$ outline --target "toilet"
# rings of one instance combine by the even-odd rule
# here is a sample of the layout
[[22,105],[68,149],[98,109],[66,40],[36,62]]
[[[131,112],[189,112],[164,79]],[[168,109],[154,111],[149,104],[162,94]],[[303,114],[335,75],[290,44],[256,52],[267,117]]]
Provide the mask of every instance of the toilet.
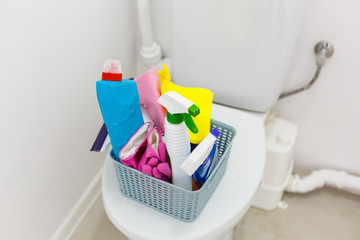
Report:
[[288,0],[253,1],[243,0],[183,0],[172,2],[172,32],[171,73],[175,84],[187,87],[204,87],[214,91],[214,102],[212,108],[212,118],[232,126],[236,129],[237,133],[232,146],[225,175],[195,222],[184,222],[148,207],[126,197],[121,194],[111,158],[107,157],[103,170],[102,187],[102,198],[107,215],[113,224],[130,239],[153,240],[232,239],[234,230],[251,205],[261,182],[266,159],[265,152],[266,147],[265,140],[264,121],[266,114],[273,106],[281,93],[284,84],[290,72],[296,49],[296,44],[301,28],[306,1]]

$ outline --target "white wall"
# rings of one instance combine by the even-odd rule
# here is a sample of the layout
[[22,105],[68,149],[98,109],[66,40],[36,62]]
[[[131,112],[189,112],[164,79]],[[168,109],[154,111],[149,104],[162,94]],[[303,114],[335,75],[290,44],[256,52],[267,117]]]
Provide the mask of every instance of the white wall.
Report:
[[96,98],[95,83],[101,76],[103,62],[107,58],[122,58],[124,76],[134,76],[136,68],[134,19],[135,9],[134,0],[120,0],[89,1],[69,0],[60,1],[50,0],[1,0],[0,5],[0,107],[1,111],[0,130],[1,135],[0,168],[0,239],[49,239],[65,218],[103,164],[104,154],[90,153],[89,150],[98,131],[101,126],[102,120]]
[[[295,171],[305,171],[325,167],[348,170],[350,172],[360,174],[360,152],[359,148],[360,138],[360,113],[358,109],[360,105],[360,96],[359,92],[360,84],[359,60],[360,46],[360,34],[358,30],[360,2],[355,0],[346,0],[342,1],[332,0],[314,0],[309,1],[303,33],[299,43],[298,52],[293,71],[284,90],[293,89],[302,86],[311,78],[315,70],[315,61],[313,51],[314,44],[322,39],[331,41],[335,46],[335,53],[323,70],[320,77],[311,90],[282,100],[275,107],[278,116],[296,122],[299,126],[299,134],[295,152],[296,165]],[[156,40],[162,45],[167,55],[171,55],[170,17],[171,1],[161,0],[153,0],[153,18]]]
[[324,167],[347,170],[352,173],[360,174],[360,114],[358,110],[360,106],[360,74],[359,70],[360,44],[360,33],[357,29],[360,18],[359,12],[360,2],[353,0],[345,0],[340,2],[335,0],[318,0],[309,2],[309,7],[306,15],[303,35],[299,43],[299,49],[290,80],[286,85],[286,89],[293,89],[308,81],[315,70],[313,48],[316,42],[323,40],[327,40],[333,43],[335,47],[335,52],[333,56],[324,67],[318,80],[309,91],[279,101],[275,108],[278,115],[295,122],[299,125],[299,133],[297,145],[295,150],[296,170],[301,171]]

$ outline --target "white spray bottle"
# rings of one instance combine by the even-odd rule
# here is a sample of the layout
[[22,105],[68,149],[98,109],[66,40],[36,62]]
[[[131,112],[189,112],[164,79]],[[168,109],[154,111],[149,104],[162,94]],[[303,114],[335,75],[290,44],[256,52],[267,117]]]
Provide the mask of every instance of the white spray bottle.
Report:
[[172,183],[175,185],[191,191],[192,189],[192,177],[186,174],[180,167],[182,164],[190,154],[190,142],[188,129],[194,133],[198,133],[198,129],[190,116],[196,117],[200,113],[200,109],[188,99],[177,93],[172,91],[169,91],[161,96],[158,100],[159,103],[167,109],[167,116],[165,120],[165,135],[167,151],[169,155],[171,164],[172,174]]

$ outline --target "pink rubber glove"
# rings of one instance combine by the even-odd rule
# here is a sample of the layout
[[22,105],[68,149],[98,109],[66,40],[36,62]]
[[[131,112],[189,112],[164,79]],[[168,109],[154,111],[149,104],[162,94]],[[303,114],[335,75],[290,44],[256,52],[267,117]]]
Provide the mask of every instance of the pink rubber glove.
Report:
[[141,126],[129,140],[127,144],[120,150],[119,155],[120,161],[125,165],[133,168],[138,170],[138,162],[139,164],[141,158],[146,150],[147,144],[147,136],[149,132],[149,131],[153,129],[153,127],[152,123],[148,122]]
[[157,127],[152,128],[147,135],[147,146],[145,152],[141,158],[138,166],[138,170],[148,175],[165,181],[170,183],[171,175],[171,170],[169,165],[166,161],[166,147],[162,140],[161,130]]

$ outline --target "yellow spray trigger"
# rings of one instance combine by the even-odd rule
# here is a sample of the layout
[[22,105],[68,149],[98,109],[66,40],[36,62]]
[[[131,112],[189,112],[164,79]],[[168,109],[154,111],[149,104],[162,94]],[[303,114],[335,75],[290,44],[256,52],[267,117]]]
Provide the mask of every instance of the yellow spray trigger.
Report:
[[159,73],[158,71],[161,85],[161,95],[169,91],[174,91],[178,93],[188,99],[196,105],[201,110],[201,114],[199,114],[196,118],[192,117],[191,118],[198,129],[198,133],[196,134],[191,131],[189,131],[190,142],[194,144],[198,144],[208,135],[210,131],[211,117],[211,107],[213,98],[213,94],[210,90],[203,88],[197,88],[181,87],[177,85],[170,81],[171,77],[167,67],[164,63],[163,68]]

